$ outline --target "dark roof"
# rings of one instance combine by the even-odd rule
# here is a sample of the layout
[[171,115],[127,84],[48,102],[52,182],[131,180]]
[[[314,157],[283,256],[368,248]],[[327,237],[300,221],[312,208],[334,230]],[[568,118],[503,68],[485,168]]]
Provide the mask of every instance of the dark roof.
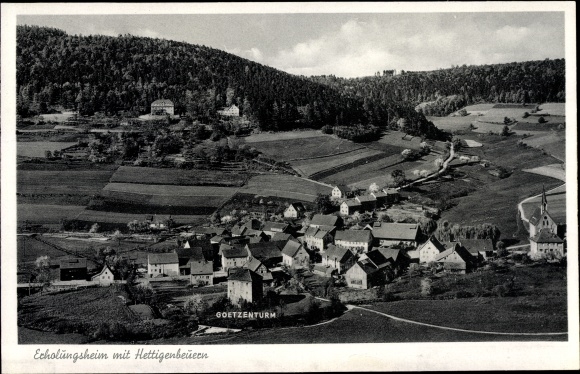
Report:
[[408,254],[403,251],[399,249],[383,247],[379,247],[375,249],[375,250],[379,251],[385,258],[389,259],[389,258],[393,260],[395,262],[400,261],[401,258],[409,258]]
[[289,240],[283,248],[282,253],[288,256],[293,258],[301,248],[303,248],[302,244]]
[[224,249],[230,249],[234,248],[233,246],[226,243],[220,243],[219,249],[218,251],[218,255],[221,255]]
[[361,196],[357,196],[356,199],[357,200],[361,203],[363,203],[376,202],[376,198],[373,196],[367,195],[363,195]]
[[243,265],[243,267],[255,272],[260,266],[265,266],[261,261],[253,257]]
[[468,263],[473,261],[474,259],[467,249],[462,246],[458,244],[455,245],[455,246],[445,251],[438,254],[434,259],[434,261],[438,261],[443,259],[448,256],[454,252],[456,252],[464,262]]
[[211,262],[203,261],[190,261],[191,276],[192,275],[202,275],[213,274],[213,266]]
[[262,282],[262,276],[261,276],[255,272],[248,269],[242,268],[241,268],[232,273],[228,276],[228,280],[240,281],[249,282]]
[[246,249],[250,252],[251,256],[257,258],[261,260],[266,260],[268,259],[282,257],[282,253],[279,247],[280,242],[262,242],[258,243],[252,243],[246,244]]
[[286,223],[273,222],[267,221],[269,222],[265,222],[262,231],[285,232],[284,231],[288,229],[289,225]]
[[447,246],[440,242],[436,237],[432,236],[428,239],[428,240],[417,248],[419,251],[424,247],[430,243],[432,243],[434,246],[439,252],[440,253],[445,251],[449,246]]
[[84,258],[72,258],[68,257],[60,260],[60,269],[78,269],[87,268],[87,260]]
[[376,199],[385,198],[389,195],[388,194],[384,192],[378,191],[379,192],[375,192],[371,193]]
[[543,229],[533,237],[532,236],[531,240],[537,243],[563,243],[564,241],[555,234],[548,229]]
[[322,239],[329,234],[329,231],[324,230],[320,229],[318,229],[318,230],[314,236],[314,237],[318,239]]
[[399,191],[393,188],[384,188],[382,191],[388,195],[398,195],[399,193]]
[[232,235],[244,235],[245,231],[249,229],[248,228],[244,226],[237,226],[237,225],[233,227],[231,231]]
[[248,257],[248,251],[244,248],[233,248],[229,249],[222,249],[222,255],[226,258],[239,258]]
[[178,257],[177,253],[158,253],[156,254],[149,254],[148,257],[148,263],[153,264],[163,264],[178,263]]
[[353,199],[350,199],[345,201],[342,203],[345,204],[349,207],[352,208],[358,207],[362,207],[361,203],[357,200]]
[[372,231],[374,238],[385,239],[398,240],[413,241],[417,240],[419,232],[419,224],[397,223],[386,223],[382,222],[380,227],[374,227],[373,225]]
[[351,190],[348,186],[341,184],[340,184],[333,187],[339,189],[342,193],[346,193],[351,191]]
[[461,245],[467,249],[470,253],[474,253],[485,252],[493,251],[493,244],[491,239],[461,239],[460,241]]
[[380,269],[368,258],[356,262],[356,266],[357,265],[367,274],[371,274],[375,272]]
[[387,259],[380,251],[374,250],[366,253],[367,258],[369,259],[379,268],[386,266],[389,263],[394,263],[394,259]]
[[223,228],[215,227],[197,227],[192,230],[193,233],[197,234],[216,235],[222,235],[227,231]]
[[251,236],[253,237],[249,237],[249,243],[255,243],[264,242],[264,238],[261,236]]
[[319,225],[332,226],[336,226],[338,223],[338,217],[334,215],[327,215],[317,214],[315,215],[314,215],[311,221],[310,225]]
[[323,256],[328,256],[329,259],[336,260],[340,262],[344,262],[345,261],[349,258],[353,256],[353,253],[347,248],[342,247],[333,245],[331,244],[324,253]]
[[251,219],[242,225],[244,226],[242,227],[246,227],[249,229],[258,230],[261,228],[262,224],[262,222],[256,219]]
[[371,231],[367,230],[345,230],[343,231],[337,231],[335,234],[335,241],[340,240],[344,241],[357,242],[372,242],[372,235]]
[[178,258],[185,258],[190,259],[194,261],[202,261],[206,260],[203,254],[203,249],[200,247],[193,247],[189,248],[176,248],[175,252],[177,253]]
[[272,236],[270,241],[284,241],[291,240],[296,241],[296,239],[290,234],[278,232],[275,232]]

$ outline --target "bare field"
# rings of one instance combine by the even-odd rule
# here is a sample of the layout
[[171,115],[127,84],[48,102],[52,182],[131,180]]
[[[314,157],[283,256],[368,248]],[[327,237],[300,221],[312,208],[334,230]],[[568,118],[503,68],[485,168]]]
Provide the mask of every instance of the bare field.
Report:
[[317,130],[305,130],[303,131],[280,132],[276,133],[267,133],[253,134],[247,137],[243,138],[246,143],[252,143],[272,141],[276,141],[296,139],[304,139],[308,138],[326,136]]
[[82,170],[58,171],[26,170],[17,170],[17,192],[20,194],[40,194],[44,195],[57,194],[62,194],[85,195],[98,193],[108,182],[113,172],[112,170]]
[[403,162],[402,157],[398,154],[382,158],[381,160],[366,163],[347,170],[341,171],[321,179],[321,181],[331,184],[351,184],[359,181],[363,181],[377,176],[377,174],[383,174],[386,168]]
[[449,131],[468,131],[472,122],[476,121],[476,117],[470,116],[460,116],[452,117],[449,116],[445,117],[426,117],[427,119],[435,124],[435,126],[442,130]]
[[85,210],[85,206],[63,205],[31,204],[17,204],[17,218],[18,222],[28,221],[32,224],[59,224],[62,219],[72,219]]
[[376,142],[392,146],[396,146],[405,149],[409,149],[420,150],[421,138],[417,137],[412,137],[402,132],[398,131],[390,131],[381,137],[382,138]]

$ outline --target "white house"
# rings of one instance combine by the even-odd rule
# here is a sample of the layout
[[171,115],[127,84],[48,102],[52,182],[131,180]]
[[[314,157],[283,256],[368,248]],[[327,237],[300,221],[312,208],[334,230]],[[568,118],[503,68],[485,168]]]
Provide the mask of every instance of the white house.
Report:
[[431,236],[427,241],[417,248],[417,250],[419,253],[419,263],[428,263],[434,261],[437,255],[438,255],[446,250],[445,246],[435,237]]
[[231,105],[231,106],[223,108],[217,111],[218,114],[223,116],[234,117],[239,117],[240,113],[239,107],[234,104]]
[[284,212],[283,215],[286,218],[293,218],[295,219],[300,218],[304,215],[305,209],[305,208],[303,204],[298,202],[297,204],[296,202],[289,205]]
[[333,241],[333,237],[330,231],[325,230],[315,227],[309,227],[306,231],[304,235],[304,241],[307,245],[309,249],[313,250],[317,250],[324,251],[327,245]]
[[250,258],[250,254],[246,248],[232,248],[228,249],[221,249],[222,255],[222,262],[221,262],[223,270],[226,271],[230,268],[242,267]]
[[530,238],[530,251],[529,256],[534,259],[537,259],[548,256],[563,257],[565,253],[565,242],[554,233],[548,229],[542,229],[537,234]]
[[90,281],[98,283],[102,286],[107,286],[113,283],[114,283],[114,276],[112,272],[106,264],[101,271],[97,274],[92,277]]
[[177,253],[160,253],[156,254],[148,254],[148,277],[171,276],[179,276],[179,261]]
[[363,253],[368,252],[369,248],[372,246],[373,238],[372,234],[370,230],[346,230],[342,231],[337,231],[334,237],[334,245],[351,249],[355,253]]
[[346,185],[336,185],[333,189],[331,193],[331,198],[333,199],[337,199],[346,198],[348,193],[352,192],[351,191]]
[[356,261],[356,257],[348,248],[335,246],[336,245],[329,245],[326,251],[321,255],[322,259],[322,265],[325,267],[331,267],[337,270],[339,274],[346,272]]
[[240,305],[240,301],[253,302],[257,302],[261,300],[263,296],[263,283],[262,276],[246,268],[242,268],[237,270],[228,276],[228,298],[233,305]]
[[151,105],[151,115],[163,115],[165,114],[174,115],[174,104],[171,100],[163,99],[162,99],[154,101]]

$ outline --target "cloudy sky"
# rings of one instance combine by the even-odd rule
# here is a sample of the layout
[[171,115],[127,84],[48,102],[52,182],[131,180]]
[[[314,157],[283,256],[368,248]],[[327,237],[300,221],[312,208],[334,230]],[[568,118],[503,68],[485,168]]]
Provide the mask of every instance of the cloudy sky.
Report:
[[251,14],[157,15],[86,15],[18,16],[17,23],[55,27],[72,34],[100,34],[114,36],[125,34],[182,41],[214,47],[293,74],[314,75],[332,74],[344,77],[366,76],[388,69],[419,71],[450,67],[454,65],[499,63],[564,57],[564,12],[505,12],[501,13],[423,13],[324,14]]

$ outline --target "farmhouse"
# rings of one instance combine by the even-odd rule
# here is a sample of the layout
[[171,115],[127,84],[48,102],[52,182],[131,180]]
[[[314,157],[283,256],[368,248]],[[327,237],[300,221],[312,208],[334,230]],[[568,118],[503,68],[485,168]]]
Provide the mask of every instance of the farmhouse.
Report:
[[309,227],[306,231],[304,235],[304,241],[309,249],[314,250],[324,251],[327,245],[333,241],[333,237],[331,231],[325,230],[315,227]]
[[115,279],[114,275],[110,269],[106,264],[101,271],[97,274],[91,277],[91,281],[97,283],[98,283],[102,286],[107,286],[113,283]]
[[204,260],[199,260],[195,261],[189,261],[190,269],[190,284],[195,285],[209,285],[213,284],[213,264]]
[[445,251],[438,254],[434,259],[435,262],[442,264],[446,272],[459,273],[464,274],[472,270],[475,266],[475,260],[471,254],[463,247],[458,243],[456,243],[455,246]]
[[303,204],[299,202],[294,202],[296,203],[291,203],[285,210],[283,214],[284,217],[287,218],[297,219],[303,217],[305,210],[305,208]]
[[170,215],[153,215],[147,217],[146,220],[148,223],[150,228],[153,229],[159,229],[157,230],[167,229],[171,221],[172,220]]
[[349,216],[353,214],[357,211],[361,212],[362,210],[362,206],[358,200],[354,199],[348,199],[350,200],[343,201],[340,206],[340,214],[344,216]]
[[387,203],[391,203],[390,204],[399,202],[400,200],[400,195],[398,190],[393,188],[386,188],[382,190],[387,196]]
[[283,262],[285,266],[292,267],[306,267],[310,261],[310,257],[308,253],[302,244],[292,241],[288,241],[282,250]]
[[[183,246],[184,250],[195,248],[200,249],[206,261],[212,261],[214,256],[213,246],[211,241],[206,238],[200,239],[196,239],[195,238],[186,240]],[[180,251],[176,250],[176,253],[182,253],[182,256],[186,256],[187,251]]]
[[428,263],[434,261],[436,256],[445,251],[446,247],[435,237],[431,236],[427,241],[417,248],[419,255],[419,263]]
[[251,303],[260,301],[263,296],[263,284],[262,276],[248,269],[242,268],[243,269],[238,269],[228,276],[228,298],[232,304],[240,306],[243,301],[249,302]]
[[334,215],[329,215],[315,214],[312,218],[310,223],[310,227],[315,227],[319,228],[322,226],[331,226],[338,227],[342,226],[342,222],[343,223],[341,218]]
[[383,246],[387,246],[402,243],[409,246],[415,246],[420,238],[420,230],[418,224],[376,222],[371,225],[366,225],[365,229],[371,229],[376,244]]
[[190,275],[191,265],[192,262],[197,262],[201,261],[206,262],[206,259],[204,255],[201,247],[191,247],[187,248],[179,248],[175,249],[175,253],[177,254],[179,263],[179,275],[186,276]]
[[476,257],[480,257],[484,259],[487,259],[493,256],[494,250],[493,243],[491,239],[461,239],[460,244],[470,252],[472,256]]
[[165,99],[155,100],[151,105],[151,115],[166,115],[164,114],[174,115],[174,105],[172,101]]
[[373,241],[373,237],[371,231],[367,230],[347,230],[343,231],[337,231],[334,238],[335,244],[337,246],[343,247],[351,249],[355,253],[363,253],[368,251]]
[[87,260],[83,258],[75,258],[67,257],[60,260],[59,265],[60,276],[59,277],[60,281],[85,280],[87,279]]
[[356,262],[356,258],[351,250],[345,247],[340,247],[333,245],[329,245],[327,250],[322,254],[322,265],[326,267],[330,267],[337,270],[340,275],[345,272]]
[[148,254],[148,277],[173,276],[179,276],[179,261],[177,253],[159,253],[155,254]]
[[250,254],[246,248],[230,248],[228,249],[221,249],[222,262],[221,262],[223,270],[226,271],[231,268],[242,267],[250,258]]
[[351,189],[345,185],[336,185],[331,192],[331,198],[334,199],[343,199],[347,197],[347,195],[351,193]]
[[284,233],[273,233],[275,234],[271,237],[270,241],[275,242],[273,241],[284,242],[288,242],[286,241],[291,240],[297,242],[299,242],[298,241],[293,235]]
[[383,206],[389,203],[388,199],[389,195],[387,193],[380,191],[378,192],[372,192],[371,191],[370,196],[373,196],[376,200],[376,205],[379,207]]
[[252,243],[246,244],[245,249],[248,251],[250,258],[255,258],[259,260],[263,263],[269,268],[274,267],[282,261],[282,253],[280,248],[281,242],[261,242],[259,243]]
[[392,262],[386,259],[377,251],[371,251],[366,254],[365,258],[358,261],[346,272],[345,277],[347,286],[351,288],[366,289],[385,284],[386,280],[386,272],[390,267]]
[[560,257],[564,256],[565,252],[565,242],[554,233],[548,229],[541,229],[537,234],[530,238],[530,257],[536,259],[541,258],[547,256],[553,256]]
[[233,227],[231,231],[232,235],[232,237],[237,237],[244,236],[248,228],[244,226],[241,226],[237,225]]
[[228,107],[221,108],[221,109],[216,112],[220,115],[230,117],[239,117],[240,113],[240,111],[238,107],[234,104],[233,104]]

